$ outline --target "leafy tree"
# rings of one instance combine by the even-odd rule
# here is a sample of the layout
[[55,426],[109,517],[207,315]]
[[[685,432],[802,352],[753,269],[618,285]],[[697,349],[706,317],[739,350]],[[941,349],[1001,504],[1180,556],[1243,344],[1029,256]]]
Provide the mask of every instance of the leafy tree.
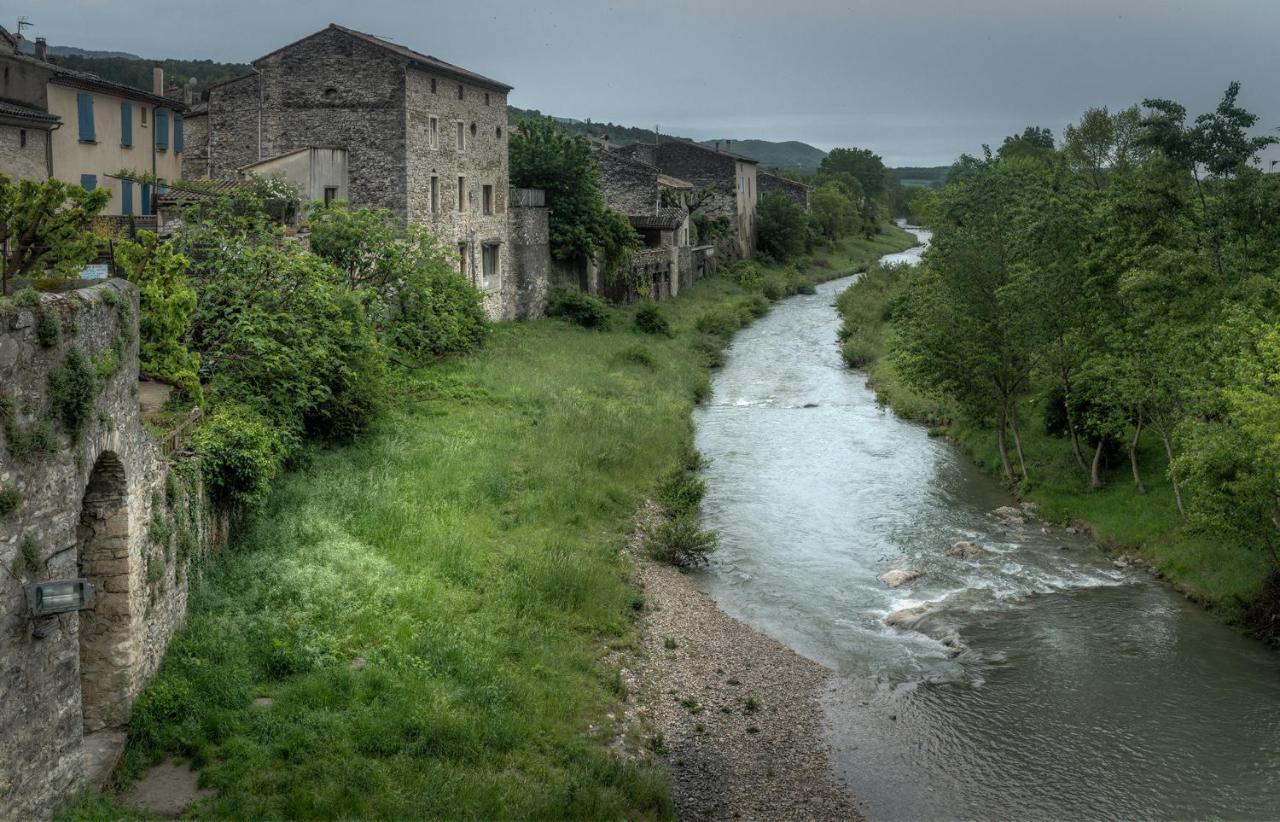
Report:
[[1028,126],[1022,134],[1009,136],[1005,138],[997,153],[1001,160],[1022,157],[1044,160],[1053,155],[1055,148],[1054,136],[1051,130],[1034,126]]
[[880,156],[867,149],[853,148],[834,148],[822,161],[819,168],[819,179],[824,181],[847,174],[857,180],[865,197],[875,200],[883,200],[887,192],[887,184],[886,169]]
[[807,216],[803,207],[790,197],[779,192],[768,192],[762,196],[757,207],[757,230],[759,247],[762,252],[779,261],[789,260],[805,252],[807,235]]
[[74,277],[99,253],[97,237],[86,230],[91,218],[98,214],[109,200],[109,192],[103,189],[91,191],[53,179],[44,182],[22,181],[16,183],[0,172],[0,243],[5,249],[0,265],[0,295],[10,293],[12,279],[44,276],[48,272],[64,277]]
[[195,402],[202,402],[202,391],[198,377],[199,357],[186,348],[185,339],[196,304],[196,292],[185,277],[189,261],[171,245],[160,243],[154,233],[141,230],[137,241],[124,241],[115,245],[115,263],[128,280],[138,286],[140,294],[139,328],[140,366],[142,373],[168,381],[180,387]]
[[811,214],[821,236],[826,241],[831,242],[857,231],[860,225],[860,217],[854,203],[850,201],[843,188],[838,183],[827,183],[815,189],[811,195]]

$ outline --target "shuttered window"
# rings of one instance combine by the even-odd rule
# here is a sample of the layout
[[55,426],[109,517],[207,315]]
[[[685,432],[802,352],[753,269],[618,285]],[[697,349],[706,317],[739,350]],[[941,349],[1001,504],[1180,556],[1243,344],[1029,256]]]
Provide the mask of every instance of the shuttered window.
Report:
[[92,94],[84,93],[77,93],[78,126],[79,130],[79,140],[83,142],[95,142],[93,99]]
[[80,180],[81,185],[84,190],[89,191],[95,190],[97,185],[97,179],[96,175],[90,174],[82,174]]
[[133,183],[129,180],[121,180],[121,214],[126,215],[134,215],[133,198]]
[[141,194],[140,213],[144,215],[148,215],[152,213],[151,204],[151,185],[144,182],[141,186]]
[[132,138],[132,104],[128,101],[121,101],[121,147],[132,147],[133,143]]
[[174,153],[182,153],[184,146],[184,121],[182,116],[175,113],[174,118]]
[[168,125],[168,110],[163,108],[157,108],[155,112],[155,146],[157,150],[164,151],[168,149],[169,142]]

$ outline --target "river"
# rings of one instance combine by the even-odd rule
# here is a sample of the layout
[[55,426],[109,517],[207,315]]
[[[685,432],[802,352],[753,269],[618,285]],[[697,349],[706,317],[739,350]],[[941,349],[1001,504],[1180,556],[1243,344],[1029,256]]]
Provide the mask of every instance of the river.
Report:
[[[1280,655],[1236,633],[1144,572],[1117,567],[1083,537],[1029,519],[1020,525],[993,515],[993,509],[1018,503],[949,443],[879,407],[862,374],[846,369],[838,353],[835,296],[853,281],[847,277],[776,305],[771,313],[737,336],[713,382],[713,399],[695,412],[696,444],[709,460],[703,520],[721,535],[720,548],[699,581],[722,608],[837,672],[823,705],[835,767],[871,819],[1030,818],[1280,818]],[[923,570],[924,577],[892,590],[878,578],[895,567]],[[895,628],[883,622],[891,612],[935,602],[920,619]],[[953,558],[945,550],[956,540],[974,540],[986,553],[976,560]],[[892,259],[918,260],[921,247]]]

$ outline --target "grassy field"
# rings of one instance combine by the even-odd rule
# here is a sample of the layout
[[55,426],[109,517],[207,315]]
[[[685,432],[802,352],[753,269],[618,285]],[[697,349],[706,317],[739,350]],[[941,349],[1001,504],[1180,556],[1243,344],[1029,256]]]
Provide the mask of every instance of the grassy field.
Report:
[[[1069,441],[1048,435],[1043,427],[1044,411],[1038,401],[1026,401],[1019,410],[1030,481],[1019,492],[1042,506],[1048,518],[1064,523],[1078,521],[1088,524],[1104,547],[1137,555],[1185,593],[1219,612],[1229,622],[1240,623],[1249,604],[1258,598],[1269,567],[1265,556],[1185,528],[1174,500],[1163,447],[1154,433],[1144,432],[1139,449],[1141,475],[1147,494],[1137,492],[1126,457],[1107,469],[1104,488],[1094,490],[1074,459]],[[868,380],[880,399],[902,416],[933,427],[936,434],[944,431],[995,477],[1001,473],[995,430],[959,417],[944,399],[917,391],[904,383],[886,352],[893,330],[889,310],[899,282],[890,270],[875,269],[840,296],[838,303],[844,317],[845,357],[849,364],[867,369]]]
[[[611,748],[624,687],[605,655],[632,644],[633,616],[645,604],[620,553],[636,507],[691,442],[691,407],[708,389],[705,338],[694,330],[700,315],[741,305],[748,296],[738,284],[719,276],[697,284],[661,308],[672,324],[672,337],[644,335],[632,329],[632,309],[617,310],[611,331],[591,331],[554,320],[500,325],[483,352],[420,370],[405,379],[401,401],[368,438],[350,446],[311,454],[309,464],[284,478],[254,525],[209,565],[159,675],[135,705],[125,759],[114,780],[120,789],[165,755],[191,757],[217,796],[194,809],[199,816],[261,819],[288,817],[648,818],[671,816],[665,773],[658,767],[619,756]],[[883,253],[910,245],[909,236],[895,230],[873,242],[852,241],[789,277],[812,282],[847,273]],[[113,817],[122,811],[111,794],[81,798],[65,816],[80,819]]]

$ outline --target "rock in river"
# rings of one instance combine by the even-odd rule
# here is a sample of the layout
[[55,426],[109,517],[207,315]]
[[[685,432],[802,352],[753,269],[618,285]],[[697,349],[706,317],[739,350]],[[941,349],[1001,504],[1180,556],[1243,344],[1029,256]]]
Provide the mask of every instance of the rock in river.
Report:
[[992,512],[992,515],[1010,525],[1021,525],[1025,523],[1022,511],[1018,508],[1011,506],[1003,506],[996,509]]
[[894,588],[923,576],[924,572],[914,569],[894,569],[882,575],[881,579],[889,588]]
[[910,629],[924,617],[937,607],[937,603],[931,601],[915,606],[900,609],[889,614],[883,620],[886,625]]
[[954,543],[948,548],[946,552],[948,556],[969,560],[977,559],[985,553],[976,543],[969,541],[959,541]]

